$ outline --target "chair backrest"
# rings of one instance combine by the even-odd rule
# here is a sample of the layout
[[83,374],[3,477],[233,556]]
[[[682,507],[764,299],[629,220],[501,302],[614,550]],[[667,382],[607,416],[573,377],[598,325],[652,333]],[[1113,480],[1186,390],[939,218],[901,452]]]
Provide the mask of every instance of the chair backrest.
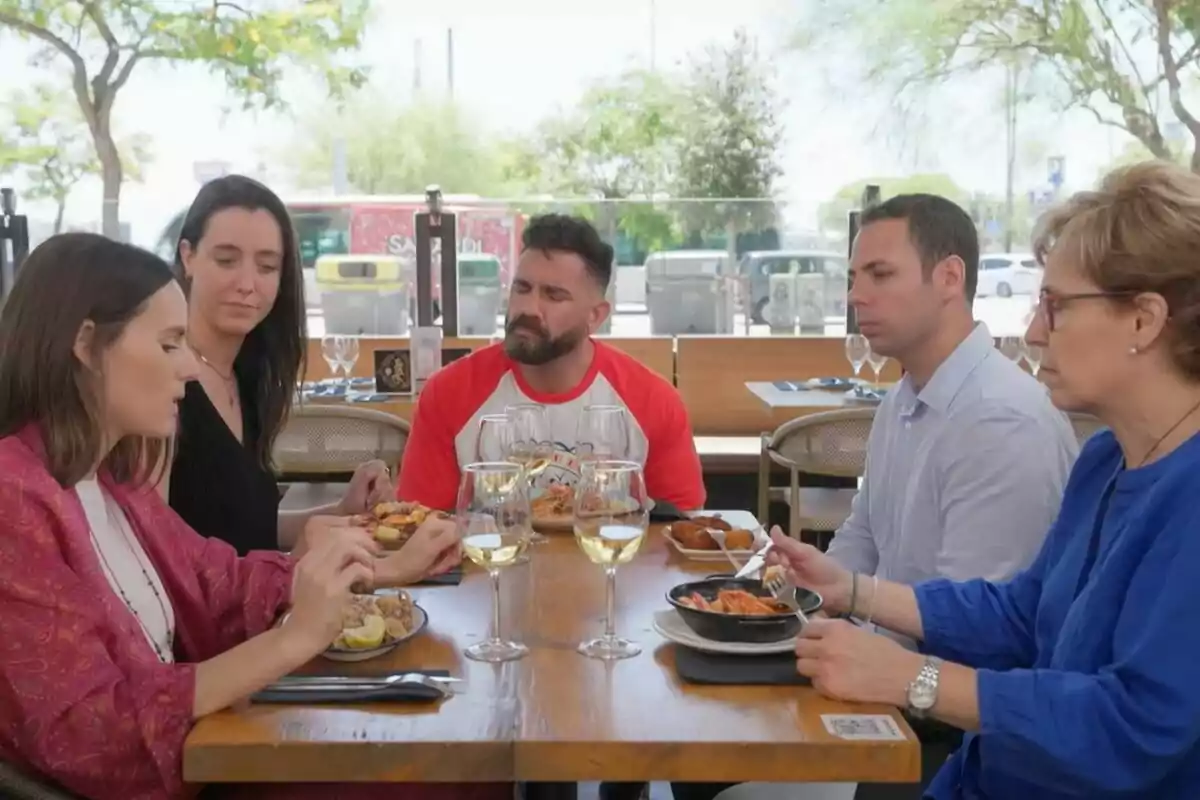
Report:
[[0,798],[16,800],[80,800],[77,796],[40,780],[3,762],[0,762]]
[[865,470],[868,437],[875,413],[874,406],[836,410],[811,414],[788,421],[782,425],[770,436],[766,446],[768,456],[777,463],[800,472],[837,477],[860,478]]
[[294,409],[275,443],[273,455],[277,471],[283,476],[324,475],[353,472],[361,463],[379,458],[396,473],[410,434],[410,425],[405,419],[384,412],[342,404],[327,404],[309,403]]
[[1092,415],[1078,412],[1069,412],[1068,415],[1078,441],[1081,446],[1093,435],[1097,432],[1107,427],[1102,421]]

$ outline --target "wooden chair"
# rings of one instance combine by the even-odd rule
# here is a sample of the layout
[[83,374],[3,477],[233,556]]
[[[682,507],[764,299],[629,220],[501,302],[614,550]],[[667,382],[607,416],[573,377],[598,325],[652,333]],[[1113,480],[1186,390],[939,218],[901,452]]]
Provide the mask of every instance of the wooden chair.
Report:
[[406,420],[388,413],[346,404],[312,404],[301,405],[293,411],[275,443],[273,456],[281,481],[301,481],[338,476],[350,477],[360,464],[375,459],[382,460],[396,474],[410,434],[410,425]]
[[6,763],[0,761],[0,797],[9,800],[81,800],[78,796],[50,784],[43,779],[37,778]]
[[861,478],[865,471],[867,442],[875,411],[874,406],[827,411],[796,418],[782,425],[771,434],[763,436],[760,456],[758,509],[760,519],[767,519],[769,501],[771,496],[770,475],[772,462],[789,469],[790,481],[785,496],[789,506],[789,536],[799,537],[802,530],[835,531],[849,515],[850,505],[856,489],[800,488],[799,476],[802,472],[833,477]]

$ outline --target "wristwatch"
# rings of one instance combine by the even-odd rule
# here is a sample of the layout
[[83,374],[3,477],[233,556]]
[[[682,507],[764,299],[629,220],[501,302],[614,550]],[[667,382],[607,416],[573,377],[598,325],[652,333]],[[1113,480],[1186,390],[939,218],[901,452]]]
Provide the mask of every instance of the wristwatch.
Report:
[[907,687],[907,711],[916,718],[924,718],[933,707],[937,701],[940,670],[942,659],[932,656],[928,656],[916,678]]

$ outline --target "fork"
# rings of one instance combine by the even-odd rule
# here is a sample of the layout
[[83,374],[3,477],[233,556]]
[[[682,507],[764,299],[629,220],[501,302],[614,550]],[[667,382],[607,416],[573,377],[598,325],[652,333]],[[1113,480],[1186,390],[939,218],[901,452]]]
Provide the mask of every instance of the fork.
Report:
[[796,588],[788,578],[778,575],[768,580],[764,577],[763,584],[775,601],[786,605],[806,626],[809,621],[806,615],[795,598]]

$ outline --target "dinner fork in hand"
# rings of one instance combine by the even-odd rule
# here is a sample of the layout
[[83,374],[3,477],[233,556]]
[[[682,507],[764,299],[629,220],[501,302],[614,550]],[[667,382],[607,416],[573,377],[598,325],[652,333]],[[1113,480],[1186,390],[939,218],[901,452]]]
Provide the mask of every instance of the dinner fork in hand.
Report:
[[780,569],[776,571],[769,570],[763,574],[763,585],[770,593],[774,600],[786,606],[800,619],[803,624],[807,624],[809,620],[796,599],[796,587],[786,576],[784,570]]

